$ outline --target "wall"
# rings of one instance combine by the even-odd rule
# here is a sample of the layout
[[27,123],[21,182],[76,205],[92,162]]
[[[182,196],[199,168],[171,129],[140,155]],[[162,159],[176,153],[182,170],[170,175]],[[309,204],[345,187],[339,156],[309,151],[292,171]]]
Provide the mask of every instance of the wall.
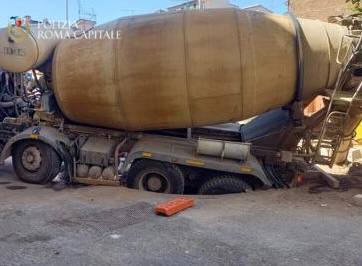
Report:
[[345,0],[289,0],[289,10],[293,12],[296,16],[305,18],[318,19],[325,21],[327,21],[329,16],[342,15],[347,15],[351,13],[351,11],[348,4],[346,4]]

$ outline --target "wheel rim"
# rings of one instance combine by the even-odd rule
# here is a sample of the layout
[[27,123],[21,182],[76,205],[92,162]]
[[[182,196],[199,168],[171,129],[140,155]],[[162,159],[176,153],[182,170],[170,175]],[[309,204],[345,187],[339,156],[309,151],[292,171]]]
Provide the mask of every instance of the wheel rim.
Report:
[[170,193],[170,185],[167,179],[162,173],[158,172],[154,172],[150,173],[147,173],[143,175],[139,183],[139,189],[141,190],[159,193]]
[[22,158],[22,164],[25,169],[32,172],[36,172],[41,167],[42,159],[41,152],[39,148],[35,146],[29,146],[23,151]]

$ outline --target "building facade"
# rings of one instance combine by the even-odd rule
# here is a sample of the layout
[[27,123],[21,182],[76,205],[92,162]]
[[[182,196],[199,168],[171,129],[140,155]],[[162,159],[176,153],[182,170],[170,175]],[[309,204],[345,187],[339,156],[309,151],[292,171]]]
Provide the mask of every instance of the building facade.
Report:
[[[193,0],[195,1],[190,1],[168,8],[167,11],[176,11],[183,10],[198,9],[202,9],[223,8],[240,8],[237,6],[232,4],[227,0]],[[242,8],[243,10],[256,11],[267,13],[271,13],[273,12],[262,5],[258,4],[259,5],[255,5]]]
[[85,19],[80,19],[76,22],[76,26],[77,30],[83,31],[87,31],[94,28],[96,24],[96,21]]
[[256,11],[266,13],[273,13],[273,11],[267,8],[262,5],[258,4],[259,5],[247,6],[249,7],[244,7],[241,9],[248,11]]
[[236,7],[227,0],[195,0],[193,1],[188,1],[184,3],[174,6],[171,7],[166,10],[171,11],[188,10],[191,9],[204,9],[215,8],[219,8]]
[[346,0],[289,0],[288,3],[289,11],[293,13],[299,17],[313,19],[319,19],[323,21],[328,21],[328,18],[332,16],[343,15],[348,15],[352,13],[350,5],[346,3]]

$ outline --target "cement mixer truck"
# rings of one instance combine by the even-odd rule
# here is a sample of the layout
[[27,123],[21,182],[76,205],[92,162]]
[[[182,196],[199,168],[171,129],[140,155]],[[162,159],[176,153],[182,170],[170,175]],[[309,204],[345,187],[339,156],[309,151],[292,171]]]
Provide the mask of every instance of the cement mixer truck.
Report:
[[[25,182],[43,184],[52,180],[62,169],[72,181],[88,184],[121,185],[153,192],[183,194],[185,190],[203,194],[217,194],[245,191],[262,187],[288,187],[293,177],[301,171],[300,164],[332,164],[344,161],[355,129],[361,120],[360,52],[361,40],[358,34],[342,26],[315,21],[234,9],[171,12],[123,18],[93,29],[120,32],[117,39],[59,38],[43,39],[37,33],[45,24],[35,29],[13,28],[0,31],[0,66],[10,78],[32,69],[35,86],[41,91],[40,106],[28,99],[28,90],[22,90],[22,81],[1,92],[8,92],[11,104],[5,112],[0,125],[2,149],[0,157],[1,163],[11,156],[16,174]],[[318,95],[326,95],[326,107],[310,117],[304,117],[303,107]]]

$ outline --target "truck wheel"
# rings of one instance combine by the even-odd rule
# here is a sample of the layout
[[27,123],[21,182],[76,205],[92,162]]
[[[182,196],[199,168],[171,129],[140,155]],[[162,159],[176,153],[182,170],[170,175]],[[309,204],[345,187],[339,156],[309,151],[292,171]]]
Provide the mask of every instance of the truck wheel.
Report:
[[204,183],[200,188],[199,190],[199,194],[202,195],[219,195],[226,194],[239,193],[246,192],[252,189],[251,188],[251,187],[239,177],[226,175],[224,176],[220,176],[212,178]]
[[18,143],[13,147],[12,154],[12,160],[14,169],[17,176],[23,181],[28,183],[37,184],[44,184],[50,181],[55,178],[60,171],[61,164],[61,160],[59,156],[52,147],[42,142],[34,140],[27,140]]
[[184,190],[184,176],[182,172],[178,166],[172,164],[159,162],[150,160],[139,160],[132,166],[128,174],[127,179],[127,186],[130,188],[159,193],[176,194],[183,194]]

